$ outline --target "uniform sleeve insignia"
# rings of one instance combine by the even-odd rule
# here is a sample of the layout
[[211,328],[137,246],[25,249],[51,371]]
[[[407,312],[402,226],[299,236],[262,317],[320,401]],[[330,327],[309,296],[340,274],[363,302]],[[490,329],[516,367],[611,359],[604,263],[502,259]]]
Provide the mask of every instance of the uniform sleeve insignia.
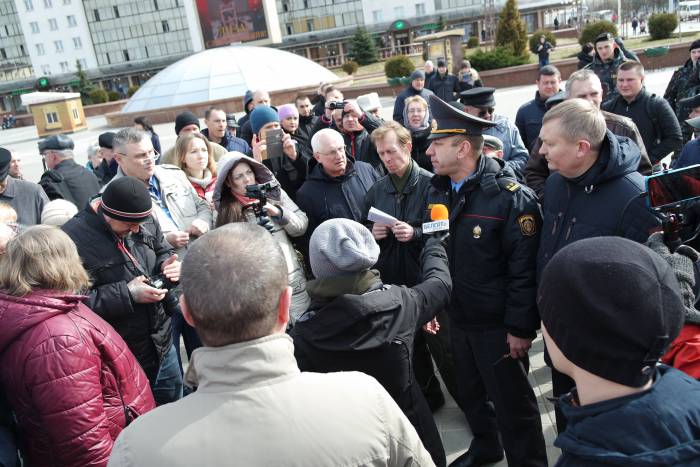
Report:
[[518,217],[517,221],[520,227],[521,232],[523,236],[528,237],[535,235],[537,230],[536,226],[535,217],[530,214],[526,214]]
[[506,187],[506,189],[512,192],[514,192],[520,189],[520,185],[514,182],[510,182]]

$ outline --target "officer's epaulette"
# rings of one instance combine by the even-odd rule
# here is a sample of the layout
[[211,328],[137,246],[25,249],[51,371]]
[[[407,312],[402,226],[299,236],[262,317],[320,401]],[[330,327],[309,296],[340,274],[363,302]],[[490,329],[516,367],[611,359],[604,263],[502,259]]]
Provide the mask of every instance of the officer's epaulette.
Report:
[[507,177],[500,177],[496,179],[500,188],[509,192],[514,193],[518,191],[522,188],[521,184],[520,184],[512,178],[511,179],[512,175]]

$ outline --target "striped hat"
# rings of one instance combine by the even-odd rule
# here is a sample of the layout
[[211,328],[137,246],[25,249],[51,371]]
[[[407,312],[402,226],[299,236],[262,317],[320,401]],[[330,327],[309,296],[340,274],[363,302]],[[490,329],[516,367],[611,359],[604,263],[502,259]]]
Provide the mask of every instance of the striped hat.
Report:
[[141,181],[133,177],[127,176],[115,179],[107,185],[101,199],[101,208],[103,213],[113,219],[126,222],[132,222],[139,223],[144,221],[151,215],[152,207],[152,201],[147,186]]

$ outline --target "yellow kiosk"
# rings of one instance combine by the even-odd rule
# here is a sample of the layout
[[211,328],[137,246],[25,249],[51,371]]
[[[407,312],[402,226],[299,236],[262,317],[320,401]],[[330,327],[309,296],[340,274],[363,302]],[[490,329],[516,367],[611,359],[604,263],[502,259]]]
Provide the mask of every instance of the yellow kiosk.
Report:
[[79,93],[43,92],[34,92],[21,95],[22,104],[27,107],[32,114],[37,131],[39,137],[62,133],[71,133],[82,130],[87,129],[87,124]]

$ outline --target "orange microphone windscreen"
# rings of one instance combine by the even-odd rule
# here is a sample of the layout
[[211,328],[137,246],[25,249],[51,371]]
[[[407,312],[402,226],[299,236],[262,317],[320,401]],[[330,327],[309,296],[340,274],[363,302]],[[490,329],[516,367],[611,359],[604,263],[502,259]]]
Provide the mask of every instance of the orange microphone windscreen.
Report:
[[447,207],[443,204],[435,204],[431,209],[430,217],[432,221],[444,220],[449,220],[449,215]]

